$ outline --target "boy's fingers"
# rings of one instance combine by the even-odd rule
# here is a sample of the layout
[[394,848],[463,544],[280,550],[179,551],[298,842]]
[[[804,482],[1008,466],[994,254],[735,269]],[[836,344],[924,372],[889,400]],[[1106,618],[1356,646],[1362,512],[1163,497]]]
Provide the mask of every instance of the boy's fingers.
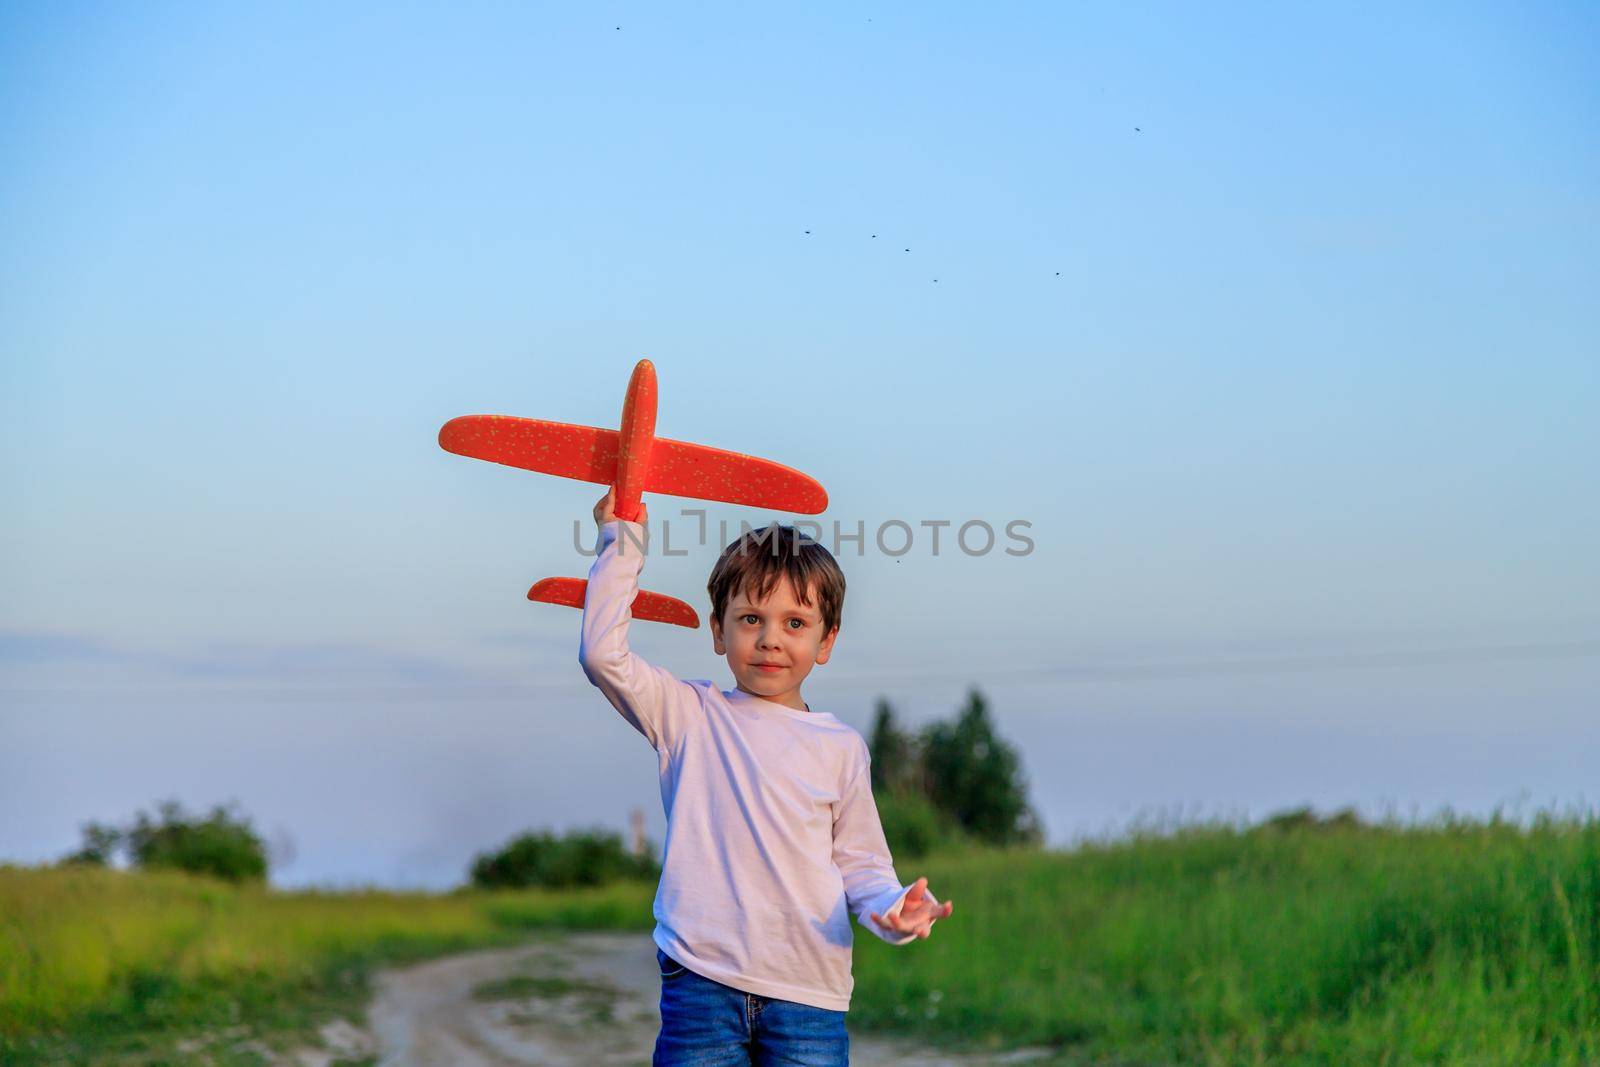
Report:
[[893,917],[886,917],[875,912],[871,912],[868,918],[886,928],[900,932],[909,932],[913,929],[906,922],[902,913]]

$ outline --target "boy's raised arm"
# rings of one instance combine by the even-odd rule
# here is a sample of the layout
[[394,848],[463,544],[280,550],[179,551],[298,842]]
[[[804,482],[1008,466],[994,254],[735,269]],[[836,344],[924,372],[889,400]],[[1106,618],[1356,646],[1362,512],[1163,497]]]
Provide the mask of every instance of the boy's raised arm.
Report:
[[[871,790],[869,764],[863,745],[860,766],[844,789],[836,809],[833,830],[833,859],[843,878],[848,909],[864,927],[889,944],[902,945],[926,935],[934,919],[950,913],[947,905],[941,906],[926,889],[925,879],[911,885],[901,885],[895,872]],[[906,913],[912,908],[908,897],[915,898],[918,922]]]
[[609,701],[658,751],[674,742],[699,706],[695,689],[631,652],[627,640],[631,606],[638,590],[638,575],[644,563],[645,527],[640,523],[623,522],[610,513],[610,494],[595,508],[599,534],[596,557],[587,582],[579,658],[585,674]]

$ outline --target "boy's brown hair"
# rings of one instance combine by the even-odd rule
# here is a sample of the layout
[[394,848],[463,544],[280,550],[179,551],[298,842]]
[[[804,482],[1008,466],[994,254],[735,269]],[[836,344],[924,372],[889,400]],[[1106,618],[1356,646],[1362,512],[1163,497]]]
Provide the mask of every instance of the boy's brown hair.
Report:
[[825,635],[839,626],[847,582],[834,556],[818,542],[789,525],[771,524],[760,529],[750,530],[727,546],[714,567],[708,583],[714,618],[721,620],[730,600],[741,589],[754,600],[764,599],[787,577],[799,601],[809,607],[814,585]]

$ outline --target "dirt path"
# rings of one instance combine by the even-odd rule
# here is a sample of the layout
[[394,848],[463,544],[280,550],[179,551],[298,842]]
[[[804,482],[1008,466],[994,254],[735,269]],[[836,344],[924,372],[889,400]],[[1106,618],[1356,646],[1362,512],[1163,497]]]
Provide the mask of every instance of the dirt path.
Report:
[[[576,933],[547,936],[528,946],[458,955],[380,974],[366,1032],[338,1024],[323,1031],[330,1050],[317,1054],[303,1053],[298,1060],[307,1067],[376,1060],[378,1067],[484,1067],[648,1065],[658,1025],[659,982],[653,943],[646,934]],[[955,1055],[904,1042],[852,1034],[852,1064],[861,1067],[964,1067],[1035,1062],[1048,1057],[1047,1050],[1024,1050],[998,1055]]]

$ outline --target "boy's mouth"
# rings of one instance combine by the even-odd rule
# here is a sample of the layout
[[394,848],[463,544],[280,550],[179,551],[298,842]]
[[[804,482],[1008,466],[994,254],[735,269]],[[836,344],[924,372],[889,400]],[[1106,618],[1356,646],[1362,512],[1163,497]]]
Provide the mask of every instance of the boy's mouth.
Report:
[[765,672],[776,672],[785,669],[783,665],[762,663],[757,663],[752,665],[759,670]]

